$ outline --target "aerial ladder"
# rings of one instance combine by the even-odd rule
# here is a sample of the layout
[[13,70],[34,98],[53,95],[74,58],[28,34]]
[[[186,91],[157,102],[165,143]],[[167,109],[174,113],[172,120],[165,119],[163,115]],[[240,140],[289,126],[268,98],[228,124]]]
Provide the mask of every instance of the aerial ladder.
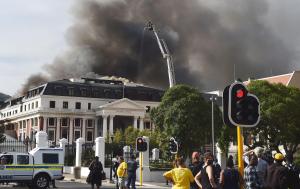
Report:
[[146,27],[149,31],[153,31],[157,41],[159,47],[162,54],[163,58],[167,60],[168,74],[169,80],[169,84],[170,88],[174,86],[176,83],[175,79],[175,75],[173,63],[172,57],[170,53],[166,43],[163,39],[159,38],[158,34],[154,25],[152,22],[148,22],[147,26]]

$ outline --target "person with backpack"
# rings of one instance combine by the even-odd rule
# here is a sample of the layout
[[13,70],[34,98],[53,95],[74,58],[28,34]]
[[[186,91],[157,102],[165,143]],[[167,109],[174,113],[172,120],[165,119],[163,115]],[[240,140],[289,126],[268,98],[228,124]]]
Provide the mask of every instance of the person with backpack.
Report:
[[[189,168],[191,171],[194,177],[200,172],[203,166],[204,162],[202,161],[200,161],[200,153],[198,152],[193,152],[192,157],[192,162],[189,166]],[[192,182],[190,188],[193,189],[197,189],[199,188],[197,184],[194,182]]]
[[215,189],[217,188],[217,184],[215,182],[213,170],[213,156],[211,152],[206,152],[204,155],[204,159],[205,163],[203,169],[195,176],[195,180],[198,186],[203,189]]
[[266,189],[287,189],[288,187],[288,169],[282,165],[283,159],[284,161],[284,156],[280,153],[276,153],[274,157],[274,164],[270,165],[268,168],[266,173],[265,186]]
[[127,189],[129,189],[131,184],[132,189],[136,189],[135,185],[136,179],[136,171],[138,167],[138,165],[135,159],[135,157],[136,156],[132,155],[130,160],[127,163],[127,170],[128,174],[127,183]]
[[226,163],[226,167],[227,166],[224,171],[223,169],[220,174],[220,185],[222,189],[239,189],[243,184],[243,179],[241,175],[238,170],[234,168],[234,163],[232,158],[229,158]]

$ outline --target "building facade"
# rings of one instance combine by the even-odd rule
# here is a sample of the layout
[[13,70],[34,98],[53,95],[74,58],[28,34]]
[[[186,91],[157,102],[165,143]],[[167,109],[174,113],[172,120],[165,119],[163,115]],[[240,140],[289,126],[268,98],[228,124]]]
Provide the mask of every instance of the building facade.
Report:
[[153,125],[150,120],[149,113],[152,107],[157,107],[165,91],[132,83],[124,83],[120,81],[83,78],[77,79],[62,80],[50,82],[30,90],[23,96],[7,100],[1,107],[0,112],[1,116],[0,120],[5,127],[6,134],[13,136],[21,140],[30,139],[34,139],[35,133],[42,130],[48,132],[48,139],[53,142],[58,143],[59,139],[66,138],[70,143],[74,142],[77,138],[81,137],[87,142],[93,142],[96,137],[101,136],[112,136],[117,129],[125,130],[129,125],[141,130],[146,129],[153,129]]

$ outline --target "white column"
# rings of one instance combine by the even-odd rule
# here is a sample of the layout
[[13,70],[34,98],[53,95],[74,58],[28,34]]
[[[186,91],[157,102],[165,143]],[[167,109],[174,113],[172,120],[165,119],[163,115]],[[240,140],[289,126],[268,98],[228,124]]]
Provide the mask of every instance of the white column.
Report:
[[98,137],[98,129],[99,119],[97,118],[93,120],[94,128],[95,128],[94,131],[94,139]]
[[105,115],[101,116],[103,117],[103,132],[102,133],[104,138],[108,137],[107,136],[107,116]]
[[113,132],[113,120],[114,116],[112,115],[110,115],[109,129],[109,134],[111,137],[114,133]]
[[[43,123],[43,131],[46,131],[47,130],[48,122],[48,117],[45,117],[44,115],[43,120],[44,118]],[[26,127],[27,125],[27,120],[26,122]]]
[[144,118],[142,117],[140,117],[140,131],[144,130]]
[[86,120],[84,117],[82,120],[82,134],[81,134],[84,141],[86,141]]
[[97,137],[95,140],[95,156],[98,156],[99,158],[99,159],[104,166],[105,150],[105,138],[103,137]]
[[49,147],[48,144],[48,136],[46,132],[44,131],[39,131],[38,133],[37,131],[36,138],[36,147],[41,148],[45,148]]
[[159,149],[155,148],[153,149],[152,150],[152,160],[159,160]]
[[84,142],[83,138],[78,138],[76,141],[76,155],[75,166],[77,167],[81,167],[81,161],[82,149],[82,145]]
[[216,154],[218,161],[218,162],[222,169],[225,169],[226,167],[226,154],[222,152],[223,151],[219,148],[219,144],[217,143],[216,142],[216,146],[217,156]]
[[73,142],[73,137],[74,133],[73,128],[74,127],[73,124],[74,118],[71,118],[70,116],[69,125],[69,143],[72,144]]
[[134,116],[134,129],[137,129],[137,121],[138,117]]
[[60,119],[62,118],[57,117],[56,128],[56,141],[59,142],[60,140],[60,127],[61,129],[60,123]]
[[68,142],[68,140],[64,138],[60,139],[59,142],[60,148],[62,148],[65,155],[65,147]]

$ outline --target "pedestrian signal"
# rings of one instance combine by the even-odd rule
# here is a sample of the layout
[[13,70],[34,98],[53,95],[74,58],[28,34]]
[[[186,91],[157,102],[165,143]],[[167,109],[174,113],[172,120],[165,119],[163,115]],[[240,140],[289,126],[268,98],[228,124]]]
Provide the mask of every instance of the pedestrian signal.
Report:
[[244,84],[240,82],[236,82],[226,87],[223,94],[223,116],[224,122],[225,124],[230,126],[232,125],[244,127],[253,127],[257,125],[260,119],[260,104],[258,98],[254,95],[250,93],[249,92]]
[[147,143],[143,137],[138,137],[136,140],[136,151],[140,152],[144,152],[147,151]]
[[178,144],[176,140],[172,137],[171,139],[170,137],[169,144],[169,150],[171,154],[177,154],[178,152]]

